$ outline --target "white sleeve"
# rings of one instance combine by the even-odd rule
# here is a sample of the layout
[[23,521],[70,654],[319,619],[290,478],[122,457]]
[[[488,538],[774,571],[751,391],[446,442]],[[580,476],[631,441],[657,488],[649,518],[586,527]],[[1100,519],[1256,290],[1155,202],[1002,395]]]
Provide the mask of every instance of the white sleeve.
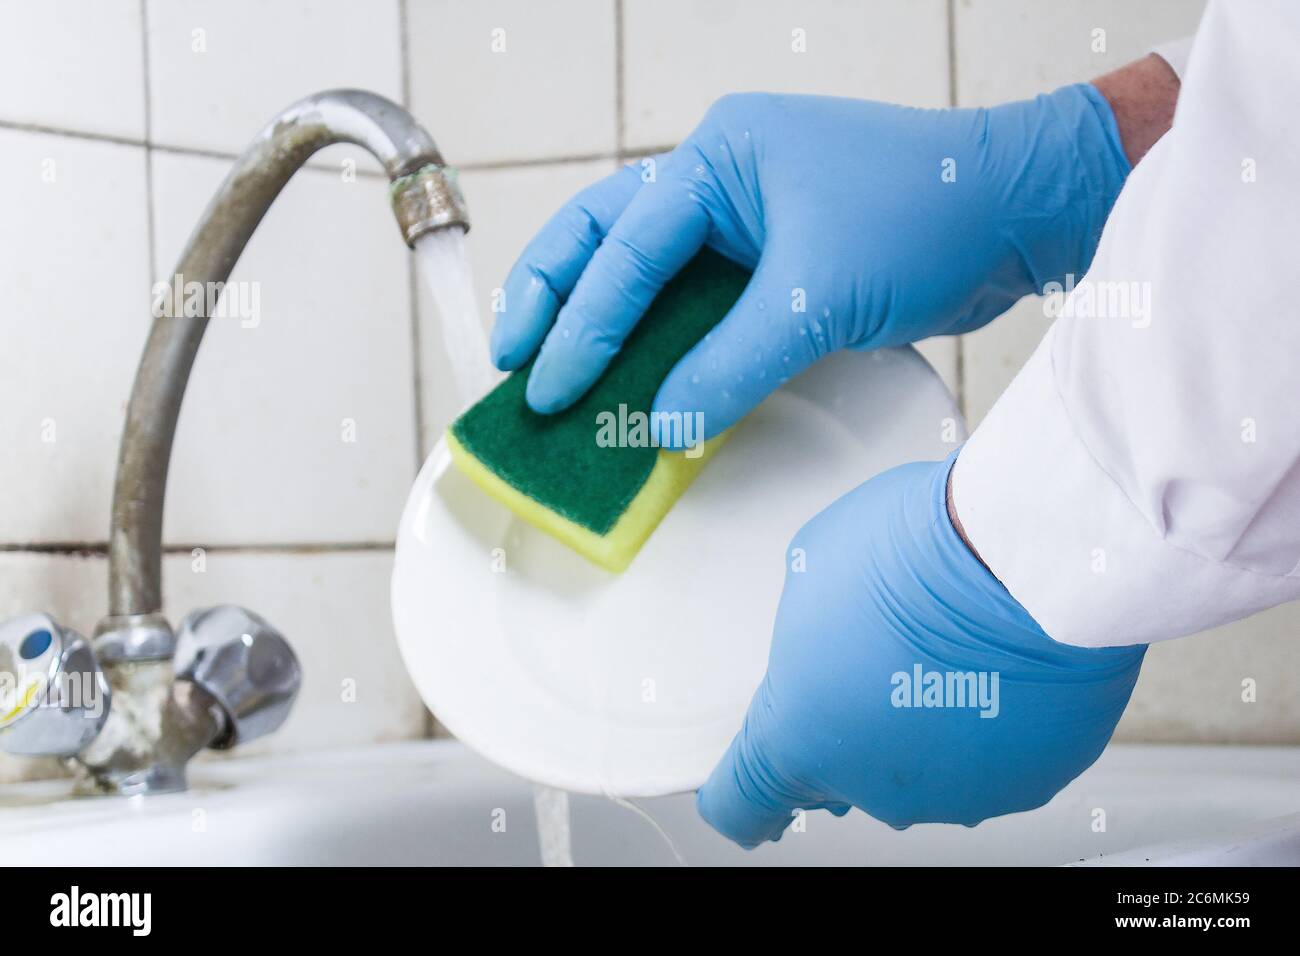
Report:
[[1152,48],[1150,52],[1162,58],[1171,68],[1180,81],[1185,78],[1193,42],[1192,36],[1184,38],[1160,44]]
[[1300,258],[1300,66],[1293,52],[1300,38],[1300,4],[1281,0],[1211,4],[1202,22],[1180,96],[1175,123],[1132,173],[1112,211],[1090,270],[1072,291],[1054,298],[1061,312],[1040,346],[960,453],[952,477],[955,509],[977,553],[1050,636],[1065,643],[1097,646],[1159,641],[1215,626],[1300,596],[1300,314],[1292,291]]

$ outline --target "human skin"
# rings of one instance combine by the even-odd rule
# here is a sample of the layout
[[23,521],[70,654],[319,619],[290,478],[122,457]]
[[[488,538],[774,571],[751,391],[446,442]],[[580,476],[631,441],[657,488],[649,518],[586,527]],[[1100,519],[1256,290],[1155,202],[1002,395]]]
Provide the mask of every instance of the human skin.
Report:
[[[1164,59],[1154,54],[1150,55],[1094,80],[1093,85],[1107,100],[1115,117],[1126,156],[1131,166],[1136,166],[1160,137],[1171,128],[1180,85],[1178,77]],[[965,532],[955,507],[950,473],[948,480],[946,500],[948,515],[953,527],[975,557],[983,560]]]

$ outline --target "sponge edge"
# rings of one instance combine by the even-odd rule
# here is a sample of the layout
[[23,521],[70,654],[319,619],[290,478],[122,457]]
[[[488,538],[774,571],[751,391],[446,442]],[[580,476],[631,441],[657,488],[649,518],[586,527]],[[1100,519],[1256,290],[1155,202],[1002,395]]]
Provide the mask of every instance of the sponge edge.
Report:
[[444,436],[454,464],[482,490],[537,528],[561,541],[598,566],[615,573],[625,570],[650,535],[730,433],[725,432],[705,442],[695,456],[659,449],[654,465],[643,485],[610,530],[602,535],[565,518],[506,482],[466,449],[449,428]]
[[[720,435],[698,447],[692,443],[688,426],[698,425],[697,439],[702,438],[703,414],[682,412],[657,423],[689,447],[685,453],[658,448],[655,433],[641,430],[642,424],[654,426],[654,399],[670,372],[691,349],[699,346],[735,304],[750,278],[747,270],[707,247],[699,252],[660,291],[597,381],[570,406],[550,416],[537,413],[527,404],[527,385],[536,360],[518,369],[452,422],[446,440],[456,467],[492,497],[536,527],[563,542],[599,566],[618,573],[624,569],[721,442]],[[618,436],[604,433],[618,419]],[[633,423],[633,414],[647,416],[646,423]]]

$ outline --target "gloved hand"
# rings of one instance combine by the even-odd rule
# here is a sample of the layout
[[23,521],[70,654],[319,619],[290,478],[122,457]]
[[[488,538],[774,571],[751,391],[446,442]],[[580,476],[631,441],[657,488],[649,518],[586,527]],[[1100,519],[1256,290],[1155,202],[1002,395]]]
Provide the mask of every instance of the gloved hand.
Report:
[[1137,678],[1146,646],[1083,648],[1054,643],[978,560],[951,526],[946,507],[946,481],[955,454],[943,462],[917,462],[893,469],[859,486],[810,521],[794,538],[765,679],[755,694],[742,729],[698,795],[699,812],[717,831],[748,848],[779,836],[797,808],[860,809],[898,828],[923,821],[975,824],[989,817],[1039,807],[1095,760],[1111,736]]
[[1031,100],[986,109],[924,110],[858,100],[767,94],[730,95],[716,102],[695,132],[673,152],[625,169],[583,191],[553,217],[525,250],[504,284],[505,301],[492,336],[493,359],[501,369],[518,369],[542,346],[526,392],[535,411],[554,412],[572,403],[596,380],[661,287],[705,244],[755,272],[747,290],[723,322],[678,365],[657,394],[656,412],[703,412],[707,438],[732,425],[779,385],[828,352],[845,347],[883,347],[977,328],[1050,280],[1087,270],[1107,215],[1129,169],[1109,105],[1092,86],[1080,84]]

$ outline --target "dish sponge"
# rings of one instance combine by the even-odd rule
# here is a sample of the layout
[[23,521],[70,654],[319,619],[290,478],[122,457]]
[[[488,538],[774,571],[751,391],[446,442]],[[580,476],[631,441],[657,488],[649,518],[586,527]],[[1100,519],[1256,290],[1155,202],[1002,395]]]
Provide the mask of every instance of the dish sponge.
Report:
[[706,248],[664,287],[595,385],[571,407],[552,415],[537,414],[525,403],[525,388],[532,363],[514,372],[451,425],[445,438],[455,464],[477,485],[533,525],[563,542],[594,563],[613,572],[623,571],[726,436],[726,432],[699,446],[698,422],[688,412],[670,425],[683,428],[688,451],[668,451],[650,444],[649,414],[657,390],[675,364],[723,318],[749,282],[747,271]]

